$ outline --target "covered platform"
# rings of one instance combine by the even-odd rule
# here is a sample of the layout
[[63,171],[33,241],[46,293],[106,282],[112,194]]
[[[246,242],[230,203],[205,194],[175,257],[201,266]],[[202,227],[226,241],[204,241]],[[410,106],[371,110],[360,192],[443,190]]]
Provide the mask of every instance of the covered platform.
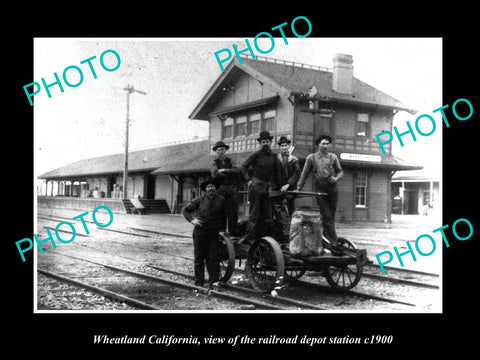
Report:
[[127,212],[123,199],[101,198],[95,198],[91,197],[87,198],[81,197],[53,196],[37,196],[37,204],[38,208],[46,208],[50,209],[57,208],[92,211],[99,206],[106,206],[114,213],[126,214]]

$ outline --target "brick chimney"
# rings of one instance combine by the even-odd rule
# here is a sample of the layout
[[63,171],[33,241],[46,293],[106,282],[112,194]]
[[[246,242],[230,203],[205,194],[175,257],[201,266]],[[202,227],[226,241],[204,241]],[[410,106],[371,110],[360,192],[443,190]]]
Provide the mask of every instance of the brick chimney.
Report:
[[336,53],[333,59],[333,72],[332,89],[339,93],[348,94],[352,94],[353,90],[353,59],[352,55]]

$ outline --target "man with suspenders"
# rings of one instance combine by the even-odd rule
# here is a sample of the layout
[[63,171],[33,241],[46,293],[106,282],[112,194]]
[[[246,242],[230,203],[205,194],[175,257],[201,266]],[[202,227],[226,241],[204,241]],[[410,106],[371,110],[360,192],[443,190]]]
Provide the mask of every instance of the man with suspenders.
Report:
[[316,191],[326,193],[326,196],[317,196],[317,202],[322,218],[322,222],[324,230],[324,234],[334,246],[337,245],[337,237],[335,229],[335,216],[338,198],[337,182],[344,176],[344,173],[337,156],[327,151],[333,139],[328,135],[320,135],[315,142],[318,147],[318,152],[308,155],[298,183],[297,190],[301,191],[309,174],[313,172]]

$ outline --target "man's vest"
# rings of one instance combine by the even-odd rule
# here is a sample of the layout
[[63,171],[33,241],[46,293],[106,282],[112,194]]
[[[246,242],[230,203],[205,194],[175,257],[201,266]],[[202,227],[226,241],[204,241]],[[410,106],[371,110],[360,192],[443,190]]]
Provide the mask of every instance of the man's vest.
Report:
[[[214,161],[217,166],[218,169],[226,168],[224,169],[231,169],[232,167],[232,162],[231,158],[227,157],[225,157],[223,162],[223,166],[222,167],[222,162],[220,158],[216,158]],[[228,185],[235,184],[235,180],[233,174],[229,175],[225,176],[227,177],[221,177],[217,178],[218,182],[222,185]]]

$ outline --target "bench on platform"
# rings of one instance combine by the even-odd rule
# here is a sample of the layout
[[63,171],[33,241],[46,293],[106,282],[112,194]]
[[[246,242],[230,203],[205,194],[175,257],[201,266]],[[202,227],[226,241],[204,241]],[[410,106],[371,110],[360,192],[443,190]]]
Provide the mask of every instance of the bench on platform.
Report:
[[147,210],[141,203],[138,198],[130,198],[129,200],[132,205],[132,214],[138,213],[139,214],[146,214]]

